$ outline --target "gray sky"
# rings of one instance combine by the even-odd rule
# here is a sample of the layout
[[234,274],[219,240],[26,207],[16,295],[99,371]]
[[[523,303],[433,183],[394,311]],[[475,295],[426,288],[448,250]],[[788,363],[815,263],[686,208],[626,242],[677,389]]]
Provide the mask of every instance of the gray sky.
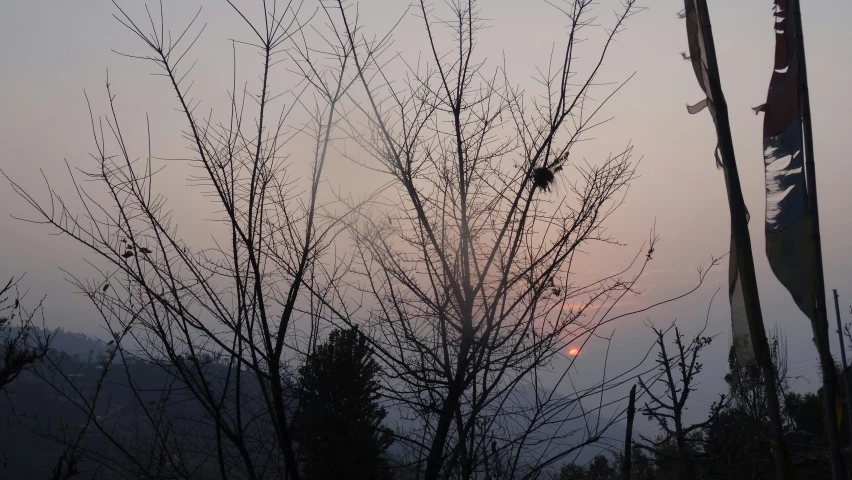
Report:
[[[601,80],[618,81],[638,72],[605,110],[615,119],[596,132],[597,140],[581,151],[595,159],[632,141],[642,162],[624,208],[610,222],[611,233],[629,246],[587,258],[584,268],[600,274],[615,270],[636,252],[654,223],[661,239],[641,296],[630,300],[635,306],[684,291],[696,280],[695,268],[726,252],[729,239],[729,221],[722,174],[712,159],[715,137],[709,113],[688,116],[684,105],[703,99],[690,66],[679,54],[686,50],[685,23],[677,18],[681,0],[646,0],[647,9],[633,18],[607,58]],[[107,113],[103,86],[107,68],[131,142],[144,147],[146,113],[150,115],[156,155],[176,156],[185,151],[173,95],[161,77],[149,76],[152,66],[117,56],[111,49],[133,53],[142,50],[138,42],[111,17],[114,7],[106,0],[49,1],[45,0],[8,0],[0,3],[0,166],[9,175],[38,194],[43,192],[40,168],[62,192],[69,192],[64,159],[74,167],[88,166],[93,145],[83,90],[87,90],[96,114]],[[763,252],[763,206],[762,119],[750,109],[764,102],[773,59],[774,39],[770,0],[710,0],[710,6],[724,90],[728,102],[745,199],[752,215],[751,230],[764,316],[769,331],[777,323],[788,336],[791,371],[810,380],[798,380],[796,389],[816,390],[816,355],[807,321],[771,273]],[[826,285],[840,290],[846,321],[852,321],[847,309],[852,300],[852,256],[848,247],[851,230],[848,146],[852,72],[852,3],[843,0],[805,2],[803,13],[814,127]],[[90,306],[75,295],[60,268],[86,276],[81,250],[68,241],[49,235],[47,228],[15,221],[9,215],[27,216],[25,206],[4,182],[0,187],[0,226],[4,234],[0,249],[2,277],[28,272],[25,284],[34,296],[47,295],[46,312],[48,324],[97,334]],[[534,89],[535,66],[546,66],[551,44],[564,42],[564,24],[553,8],[538,0],[487,0],[479,5],[491,28],[481,33],[478,54],[493,68],[505,58],[513,83]],[[200,18],[209,24],[197,47],[194,96],[221,115],[232,69],[229,38],[245,39],[249,33],[223,0],[164,1],[174,28],[190,18],[199,4],[205,5]],[[648,317],[661,324],[677,318],[687,333],[701,326],[713,291],[724,286],[726,265],[721,266],[700,292],[674,305],[620,322],[613,346],[613,361],[626,361],[644,351],[651,340],[642,322]],[[198,212],[209,208],[209,202],[184,184],[187,172],[176,166],[159,184],[173,202],[183,231],[199,238],[209,237],[210,225]],[[730,332],[726,296],[719,294],[711,310],[709,332],[720,336],[706,355],[705,387],[696,397],[699,401],[721,388]],[[361,1],[361,20],[372,32],[386,31],[405,10],[406,2]],[[419,19],[409,14],[395,33],[397,51],[415,55],[428,47]],[[370,183],[369,174],[348,164],[329,171],[327,181],[357,195]],[[614,2],[602,0],[598,7],[599,23],[609,23]],[[140,2],[125,1],[131,12],[142,12]],[[249,12],[258,2],[239,1]]]

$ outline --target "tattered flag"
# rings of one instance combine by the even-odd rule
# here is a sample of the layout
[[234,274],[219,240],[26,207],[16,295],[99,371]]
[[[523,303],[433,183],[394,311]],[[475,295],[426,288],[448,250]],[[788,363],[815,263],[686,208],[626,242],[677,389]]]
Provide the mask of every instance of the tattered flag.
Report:
[[774,70],[771,77],[766,103],[761,107],[764,113],[763,134],[766,199],[765,229],[766,233],[766,254],[774,274],[790,293],[798,306],[811,320],[816,339],[815,289],[808,194],[804,166],[803,131],[800,110],[798,62],[796,43],[793,32],[792,18],[788,14],[788,0],[775,0],[774,12],[776,37]]
[[[743,366],[757,365],[757,359],[752,339],[745,299],[735,245],[734,237],[732,232],[730,245],[729,262],[728,289],[730,302],[733,342],[738,365]],[[688,57],[692,64],[698,82],[705,95],[705,99],[692,106],[686,106],[689,114],[695,114],[707,108],[710,112],[718,131],[715,104],[718,101],[724,102],[724,98],[714,99],[710,83],[710,74],[708,68],[707,51],[704,44],[705,35],[703,31],[696,0],[685,0],[684,18],[686,22],[689,51]],[[729,200],[731,195],[728,179],[728,161],[717,147],[715,154],[718,168],[723,169]]]

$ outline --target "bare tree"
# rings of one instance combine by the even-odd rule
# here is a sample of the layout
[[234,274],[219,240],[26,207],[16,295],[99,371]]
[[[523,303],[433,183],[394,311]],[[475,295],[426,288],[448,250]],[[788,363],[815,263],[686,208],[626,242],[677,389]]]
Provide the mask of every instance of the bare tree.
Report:
[[[352,113],[344,118],[349,140],[358,145],[358,153],[343,151],[353,160],[384,174],[389,181],[380,198],[350,226],[356,250],[355,272],[362,276],[357,288],[368,296],[371,307],[366,315],[342,298],[328,309],[333,323],[366,323],[378,358],[385,364],[388,401],[398,406],[406,419],[399,443],[407,447],[407,460],[427,478],[534,478],[583,447],[601,441],[618,414],[606,414],[605,393],[627,381],[628,373],[604,375],[593,385],[575,389],[563,350],[568,343],[589,341],[601,326],[621,316],[613,313],[617,302],[632,291],[654,250],[655,235],[623,272],[584,282],[571,270],[584,245],[616,242],[605,232],[604,223],[619,206],[635,173],[630,144],[596,163],[571,159],[571,149],[602,121],[597,114],[621,86],[601,87],[598,76],[613,41],[637,7],[633,0],[624,1],[608,28],[590,70],[581,77],[575,59],[582,33],[595,26],[591,0],[577,0],[555,6],[569,24],[560,51],[538,80],[544,88],[540,95],[527,94],[511,84],[504,66],[489,71],[476,54],[478,33],[483,24],[481,6],[473,0],[446,2],[443,16],[438,7],[421,1],[413,7],[423,26],[423,43],[431,58],[423,64],[383,56],[391,48],[392,34],[374,38],[365,32],[355,6],[342,0],[325,4],[333,38],[346,38],[362,89],[352,93]],[[390,77],[389,62],[402,61],[403,78]],[[575,390],[567,396],[556,393],[563,388]]]
[[12,277],[0,290],[0,355],[3,361],[0,365],[0,391],[6,393],[6,387],[19,377],[21,373],[33,367],[35,363],[43,359],[48,352],[52,336],[46,331],[38,329],[33,320],[42,310],[42,300],[32,309],[27,309],[22,302],[22,296],[18,289],[19,278]]
[[[43,307],[44,297],[29,309],[25,304],[26,291],[22,294],[19,289],[19,284],[23,276],[10,278],[0,289],[0,392],[3,396],[0,400],[0,415],[8,428],[11,421],[17,421],[20,413],[15,410],[15,388],[13,384],[25,372],[33,373],[49,353],[54,336],[44,328]],[[0,455],[3,459],[1,470],[5,470],[8,466],[7,450],[5,443],[0,449]],[[35,320],[38,316],[42,316],[41,326],[37,325]]]
[[[172,32],[166,26],[162,9],[135,17],[116,4],[115,18],[139,39],[145,50],[121,55],[149,62],[172,89],[176,106],[186,120],[183,136],[192,154],[186,161],[198,172],[190,184],[213,202],[214,246],[196,248],[180,234],[172,214],[176,205],[155,187],[165,159],[156,157],[149,138],[148,152],[133,153],[119,117],[116,88],[107,81],[108,116],[91,116],[96,150],[92,169],[68,168],[79,206],[74,206],[47,183],[49,200],[42,203],[11,179],[12,187],[32,206],[37,216],[29,221],[47,224],[88,249],[96,278],[71,277],[77,288],[90,299],[112,338],[102,375],[95,385],[79,386],[57,359],[50,374],[86,416],[83,430],[97,432],[120,451],[111,459],[84,445],[81,432],[69,442],[74,451],[122,475],[145,475],[158,478],[193,478],[201,464],[214,466],[220,478],[299,478],[296,448],[289,429],[296,400],[291,390],[289,361],[306,352],[317,333],[315,319],[322,304],[312,300],[338,282],[336,257],[321,262],[339,229],[341,215],[330,215],[319,191],[337,117],[337,104],[352,83],[343,77],[351,51],[345,46],[318,54],[306,48],[303,27],[312,12],[302,13],[300,3],[265,1],[258,21],[228,2],[248,26],[249,39],[233,42],[234,77],[229,99],[230,113],[221,121],[197,113],[199,102],[191,97],[192,69],[188,54],[204,30],[196,15],[183,30]],[[109,371],[123,378],[149,434],[143,439],[139,425],[110,424],[100,411],[108,401],[101,392]],[[164,376],[153,399],[150,385],[141,385],[134,377],[133,360],[158,367]],[[287,149],[291,139],[299,135],[313,138],[313,153],[290,159]],[[239,83],[237,61],[247,50],[260,81]],[[169,407],[176,397],[200,408],[189,418]],[[295,111],[308,113],[308,120],[291,119]],[[294,83],[278,87],[274,75]],[[307,172],[306,178],[296,178],[292,172]]]
[[[107,82],[108,116],[91,118],[96,149],[92,171],[68,168],[78,207],[47,183],[48,201],[40,201],[11,179],[12,187],[34,208],[36,219],[88,248],[96,278],[71,277],[76,286],[91,302],[111,336],[94,382],[79,382],[66,358],[50,358],[45,378],[84,415],[81,423],[58,439],[68,446],[67,458],[84,457],[125,478],[300,478],[299,445],[291,438],[291,421],[299,401],[289,378],[327,325],[361,325],[383,371],[384,400],[405,415],[396,433],[407,463],[427,478],[536,478],[585,447],[606,440],[607,429],[620,419],[619,390],[640,372],[637,366],[579,383],[563,350],[604,336],[601,327],[635,312],[617,308],[621,298],[639,292],[637,284],[656,247],[655,233],[620,272],[601,278],[581,280],[573,269],[585,246],[618,244],[606,231],[606,222],[621,204],[636,173],[630,143],[597,162],[571,159],[571,150],[602,122],[600,109],[622,87],[603,85],[598,76],[612,43],[637,8],[635,0],[623,1],[588,71],[581,77],[575,60],[581,35],[596,27],[592,0],[576,0],[557,7],[569,25],[562,49],[539,79],[543,89],[534,97],[511,84],[504,66],[489,72],[474,54],[482,16],[473,0],[447,3],[449,18],[438,17],[424,1],[417,6],[431,60],[426,66],[405,64],[408,74],[401,82],[390,78],[384,60],[392,35],[369,41],[351,7],[340,1],[323,4],[325,31],[294,3],[264,2],[261,21],[233,7],[248,26],[249,41],[233,41],[234,77],[225,120],[197,114],[187,56],[203,30],[196,18],[174,36],[166,29],[163,12],[135,17],[117,6],[117,17],[147,50],[123,55],[151,63],[170,86],[186,123],[183,135],[191,151],[192,185],[214,203],[212,246],[196,247],[178,232],[171,203],[155,186],[164,161],[149,150],[135,155],[119,122],[115,88]],[[387,187],[359,203],[335,191],[321,196],[324,167],[332,150],[386,176]],[[245,50],[260,57],[260,82],[239,86],[237,60]],[[287,149],[293,137],[312,139],[312,155],[290,162]],[[352,256],[331,250],[342,231],[352,243]],[[123,384],[128,404],[117,405],[111,385]],[[283,70],[292,82],[279,91],[271,78]],[[109,413],[132,404],[131,423]],[[161,375],[143,382],[138,369],[154,367]],[[109,451],[97,448],[89,433],[111,446]],[[299,162],[307,173],[305,179],[293,178]],[[293,118],[294,111],[307,112],[308,122]]]
[[[640,410],[646,417],[656,422],[662,431],[660,437],[653,441],[645,438],[643,447],[664,458],[670,456],[665,447],[673,444],[676,448],[676,460],[679,479],[693,478],[695,473],[696,457],[700,450],[697,445],[701,431],[715,421],[726,404],[726,396],[721,394],[719,399],[710,406],[707,420],[689,425],[685,423],[683,415],[691,394],[695,389],[697,376],[704,366],[699,360],[700,352],[712,342],[712,337],[704,335],[707,323],[703,327],[687,344],[675,323],[664,330],[650,325],[657,337],[656,344],[658,349],[656,374],[650,381],[639,379],[640,386],[649,399]],[[673,330],[673,353],[667,347],[667,336]]]

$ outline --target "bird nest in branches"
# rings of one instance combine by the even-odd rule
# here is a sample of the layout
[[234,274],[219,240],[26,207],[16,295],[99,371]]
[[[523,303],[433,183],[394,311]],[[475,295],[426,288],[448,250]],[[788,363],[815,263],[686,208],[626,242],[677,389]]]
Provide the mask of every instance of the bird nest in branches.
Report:
[[544,167],[536,167],[533,172],[533,182],[534,186],[545,191],[549,192],[553,183],[555,180],[555,176],[554,171],[548,168]]

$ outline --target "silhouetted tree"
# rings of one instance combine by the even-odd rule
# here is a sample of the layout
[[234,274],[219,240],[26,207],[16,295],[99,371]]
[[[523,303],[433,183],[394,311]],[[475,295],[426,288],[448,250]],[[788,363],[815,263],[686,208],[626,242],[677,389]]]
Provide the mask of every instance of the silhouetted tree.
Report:
[[32,367],[34,363],[44,358],[49,349],[52,336],[34,325],[33,320],[37,313],[41,311],[41,301],[31,310],[25,308],[17,288],[19,278],[11,278],[0,290],[0,343],[0,356],[2,360],[0,367],[0,391],[5,391],[6,387],[16,379],[23,372]]
[[[188,55],[204,28],[194,18],[185,29],[169,32],[161,12],[115,13],[142,48],[125,56],[148,62],[168,86],[183,123],[183,135],[199,196],[212,203],[210,245],[198,246],[178,228],[175,206],[158,183],[164,163],[152,150],[150,139],[140,152],[119,116],[118,88],[106,82],[107,115],[90,117],[95,147],[90,169],[68,168],[75,197],[61,196],[48,181],[43,202],[13,181],[12,188],[34,209],[35,219],[87,249],[95,278],[73,277],[74,285],[90,299],[111,337],[99,365],[103,371],[93,392],[80,390],[58,364],[51,372],[75,393],[67,397],[85,414],[85,428],[99,433],[117,449],[109,461],[76,436],[73,450],[123,477],[194,478],[204,466],[204,477],[300,479],[301,445],[293,440],[293,370],[313,351],[320,325],[361,324],[384,376],[381,389],[410,422],[399,440],[408,461],[427,480],[443,477],[467,479],[498,473],[502,479],[537,479],[579,449],[601,440],[620,414],[605,415],[604,396],[635,371],[604,372],[597,384],[572,389],[563,352],[567,342],[585,342],[610,322],[633,313],[613,308],[634,290],[654,251],[655,235],[620,272],[580,282],[574,263],[588,245],[616,243],[605,226],[637,175],[629,142],[596,161],[571,158],[571,151],[604,121],[601,108],[622,87],[602,80],[604,59],[638,6],[636,0],[623,0],[611,22],[602,27],[601,43],[589,61],[576,62],[582,37],[597,26],[593,0],[570,1],[556,7],[567,27],[548,69],[541,69],[540,88],[528,92],[512,83],[502,65],[489,72],[475,52],[484,16],[474,0],[415,6],[430,58],[423,67],[404,64],[405,79],[392,79],[387,52],[392,36],[364,35],[354,4],[342,1],[321,2],[324,27],[299,12],[298,2],[258,1],[259,19],[232,6],[247,25],[247,38],[233,41],[234,77],[223,118],[204,108],[190,95],[193,67]],[[384,188],[363,202],[324,188],[327,159],[337,153],[385,176]],[[105,420],[101,387],[112,369],[122,373],[141,415],[119,428]],[[158,365],[167,377],[153,393],[133,380],[132,358]],[[242,86],[236,78],[249,68],[235,65],[247,49],[259,76]],[[292,153],[287,141],[306,134],[312,147]],[[166,407],[177,399],[195,407],[190,418]],[[341,232],[351,235],[345,249],[331,250]],[[597,395],[596,409],[582,402]],[[583,416],[586,429],[572,427]]]
[[381,424],[387,412],[378,403],[380,387],[378,379],[382,372],[373,358],[365,337],[355,328],[334,330],[325,343],[318,346],[299,370],[299,383],[300,405],[294,416],[294,434],[300,444],[302,466],[305,479],[318,480],[344,478],[355,480],[366,480],[390,478],[390,473],[383,454],[392,442],[392,433]]
[[[700,352],[712,342],[712,337],[704,336],[707,324],[687,343],[675,324],[664,330],[651,326],[657,338],[657,372],[651,381],[644,381],[640,378],[639,383],[645,393],[650,399],[641,410],[646,417],[658,424],[662,432],[658,439],[651,441],[645,438],[646,447],[654,452],[658,458],[663,459],[671,456],[671,448],[674,448],[678,479],[692,478],[696,473],[696,454],[701,451],[700,443],[702,430],[714,423],[725,404],[726,396],[721,395],[719,400],[711,405],[706,421],[688,425],[684,423],[683,413],[690,395],[695,389],[696,376],[702,371],[703,365],[699,360]],[[667,349],[667,334],[673,330],[674,352]],[[663,389],[655,389],[658,384]]]
[[588,468],[587,476],[588,480],[609,480],[614,477],[616,470],[614,466],[610,464],[609,460],[605,455],[599,454],[593,459]]
[[[42,306],[43,299],[30,309],[24,305],[23,298],[17,287],[21,277],[11,277],[0,289],[0,362],[0,393],[6,397],[0,399],[0,422],[12,422],[10,413],[14,411],[14,388],[12,384],[26,371],[33,369],[48,355],[53,336],[43,329],[36,326],[34,320],[38,314],[43,313]],[[9,465],[6,448],[9,444],[0,441],[0,476],[5,478]]]
[[[751,478],[767,478],[773,475],[773,459],[769,441],[765,441],[770,435],[768,420],[768,405],[763,382],[763,375],[761,367],[740,367],[735,356],[735,349],[731,347],[728,358],[730,371],[725,376],[725,380],[729,387],[729,400],[715,421],[705,427],[702,436],[703,459],[708,474],[724,477],[734,475],[747,475]],[[779,403],[786,405],[785,410],[789,418],[789,405],[782,401],[789,387],[786,347],[786,342],[780,330],[774,330],[770,340],[770,353],[776,375],[776,384],[779,390]]]
[[641,447],[634,445],[632,449],[631,474],[631,480],[649,480],[654,478],[655,471],[652,458],[648,455],[645,452]]
[[795,425],[796,431],[803,432],[818,438],[822,438],[824,431],[824,419],[821,400],[820,396],[814,393],[789,393],[786,398],[786,405],[790,415]]
[[[631,457],[630,480],[649,480],[655,478],[655,467],[653,458],[647,454],[645,449],[634,443],[631,449]],[[617,452],[614,457],[613,466],[623,466],[624,457],[622,452]],[[620,468],[614,477],[623,480],[624,476]]]
[[[732,345],[729,354],[729,373],[725,375],[725,380],[729,387],[729,396],[732,408],[736,408],[749,417],[754,423],[763,423],[768,417],[768,407],[761,368],[756,366],[740,367],[736,359],[735,350]],[[778,386],[779,402],[783,406],[783,400],[789,388],[787,353],[786,340],[777,328],[772,334],[770,340],[770,355],[776,375],[776,384]]]
[[703,458],[706,472],[713,478],[730,478],[740,476],[756,479],[774,477],[773,459],[770,444],[766,439],[769,438],[769,424],[765,421],[757,421],[741,406],[732,405],[721,411],[715,421],[705,427],[702,433]]
[[610,480],[617,478],[615,465],[611,463],[609,458],[602,454],[595,456],[586,467],[572,463],[564,464],[559,472],[554,478],[554,480]]
[[[571,149],[590,135],[601,107],[619,87],[600,89],[601,67],[612,45],[638,6],[634,0],[623,1],[584,72],[576,61],[581,33],[596,27],[592,0],[554,4],[568,27],[548,68],[541,71],[540,89],[526,90],[516,87],[501,64],[490,70],[479,51],[487,4],[471,0],[432,4],[423,0],[414,4],[427,57],[410,64],[403,56],[385,57],[393,37],[368,35],[354,2],[326,2],[333,41],[342,36],[348,40],[361,89],[351,89],[358,105],[345,123],[348,136],[360,148],[347,155],[387,178],[381,201],[352,225],[362,289],[376,306],[365,315],[377,357],[389,374],[386,391],[413,418],[400,445],[406,449],[406,460],[421,467],[426,480],[493,476],[495,464],[508,466],[503,478],[536,478],[557,466],[574,451],[599,440],[615,419],[582,409],[579,402],[612,388],[612,378],[602,378],[598,386],[561,396],[554,391],[569,388],[566,374],[547,386],[539,374],[551,368],[569,342],[583,342],[615,317],[612,307],[631,291],[653,252],[655,238],[638,252],[636,261],[614,275],[586,282],[574,281],[573,260],[587,244],[613,242],[604,225],[635,175],[629,143],[597,161],[573,160]],[[571,416],[590,415],[586,430],[568,427]],[[341,303],[331,317],[338,322],[354,321]],[[398,78],[390,65],[398,60],[404,77]]]
[[[106,83],[107,114],[99,117],[90,112],[94,149],[90,166],[68,166],[74,200],[59,194],[45,177],[48,200],[41,201],[11,178],[12,187],[33,209],[32,221],[45,224],[87,250],[95,278],[71,277],[78,290],[88,297],[111,338],[101,367],[128,372],[129,359],[138,358],[160,365],[172,381],[159,386],[162,399],[178,397],[196,407],[194,421],[212,428],[183,430],[187,419],[163,407],[165,401],[149,400],[132,379],[126,385],[136,393],[133,402],[148,413],[137,418],[145,427],[124,425],[119,434],[97,410],[105,398],[69,397],[87,417],[86,427],[104,434],[121,458],[104,458],[84,442],[70,441],[76,451],[125,478],[194,478],[200,466],[215,466],[216,474],[205,471],[204,478],[300,478],[291,432],[292,395],[288,362],[304,356],[316,331],[313,300],[337,278],[337,258],[319,263],[341,227],[341,215],[327,215],[321,185],[341,100],[352,82],[345,78],[349,49],[330,47],[319,54],[304,43],[303,29],[311,14],[301,12],[298,2],[257,1],[259,19],[230,2],[235,18],[246,21],[245,37],[231,41],[232,49],[216,58],[235,62],[223,116],[198,106],[202,99],[193,97],[194,71],[191,52],[205,28],[198,14],[187,23],[171,31],[160,4],[159,12],[131,2],[116,6],[115,16],[141,48],[121,55],[148,63],[170,91],[167,96],[181,116],[184,126],[165,135],[184,140],[189,152],[183,160],[195,168],[188,180],[198,198],[213,204],[208,216],[213,244],[200,246],[177,227],[175,211],[179,209],[159,184],[164,164],[156,155],[152,132],[161,124],[151,122],[137,135],[148,140],[135,145],[132,133],[118,113],[121,87]],[[307,137],[310,147],[291,157],[289,140]],[[68,373],[56,368],[57,389],[72,383]],[[203,362],[203,353],[224,359],[224,369]],[[251,80],[242,85],[242,74],[248,71]],[[293,335],[297,323],[306,335]],[[199,216],[196,203],[187,213]],[[320,63],[330,58],[335,69]]]
[[561,467],[560,471],[554,478],[554,480],[585,480],[587,472],[583,466],[572,463],[567,463]]

